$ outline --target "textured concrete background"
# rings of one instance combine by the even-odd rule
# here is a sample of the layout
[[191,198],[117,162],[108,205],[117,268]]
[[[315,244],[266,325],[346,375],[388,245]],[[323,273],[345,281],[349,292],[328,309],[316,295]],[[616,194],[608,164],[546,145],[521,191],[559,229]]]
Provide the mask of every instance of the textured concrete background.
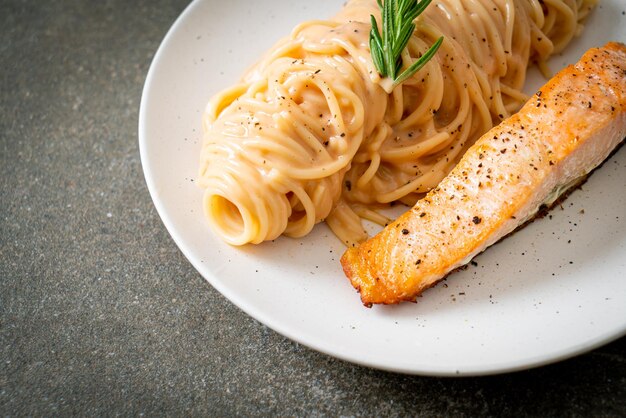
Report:
[[78,0],[30,1],[0,0],[0,415],[5,416],[42,415],[235,415],[458,416],[518,414],[544,416],[626,416],[626,338],[574,359],[543,368],[507,375],[479,378],[443,379],[406,376],[371,370],[339,361],[295,344],[246,316],[208,285],[178,251],[155,212],[142,175],[136,138],[139,98],[151,58],[170,25],[187,4],[185,0],[94,1]]

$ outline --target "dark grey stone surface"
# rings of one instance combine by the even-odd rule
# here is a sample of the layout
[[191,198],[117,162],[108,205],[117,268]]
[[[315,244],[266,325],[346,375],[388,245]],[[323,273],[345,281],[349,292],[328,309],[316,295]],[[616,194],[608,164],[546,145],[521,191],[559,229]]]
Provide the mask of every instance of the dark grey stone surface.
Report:
[[330,358],[293,343],[246,316],[205,282],[179,252],[157,216],[145,185],[138,154],[137,129],[139,98],[151,58],[170,25],[187,4],[185,0],[36,1],[0,0],[0,412],[1,416],[134,415],[158,415],[265,416],[269,415],[420,416],[527,415],[544,416],[626,416],[626,338],[573,359],[538,369],[506,375],[477,378],[443,379],[400,375],[367,369]]

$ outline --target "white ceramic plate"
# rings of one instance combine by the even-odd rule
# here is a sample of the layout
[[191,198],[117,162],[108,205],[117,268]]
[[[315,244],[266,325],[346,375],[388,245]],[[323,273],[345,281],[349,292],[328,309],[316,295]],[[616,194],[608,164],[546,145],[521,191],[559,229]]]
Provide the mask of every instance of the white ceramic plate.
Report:
[[[240,74],[279,38],[285,35],[301,20],[330,17],[341,7],[343,0],[300,1],[196,0],[185,10],[164,39],[150,68],[142,97],[139,126],[141,157],[148,188],[163,222],[186,257],[214,287],[249,315],[289,338],[324,353],[359,364],[399,372],[435,375],[475,375],[517,370],[564,359],[626,334],[626,146],[621,149],[558,209],[483,253],[468,269],[450,276],[445,282],[426,292],[417,304],[365,309],[343,274],[338,261],[344,249],[325,225],[318,225],[310,236],[299,240],[284,238],[263,245],[233,248],[220,241],[210,231],[201,212],[201,190],[194,185],[201,142],[200,117],[206,103],[214,93],[236,81]],[[604,0],[588,21],[588,31],[551,64],[554,70],[577,60],[584,50],[611,40],[626,41],[626,6],[622,0]],[[532,92],[543,82],[535,73],[527,89]]]

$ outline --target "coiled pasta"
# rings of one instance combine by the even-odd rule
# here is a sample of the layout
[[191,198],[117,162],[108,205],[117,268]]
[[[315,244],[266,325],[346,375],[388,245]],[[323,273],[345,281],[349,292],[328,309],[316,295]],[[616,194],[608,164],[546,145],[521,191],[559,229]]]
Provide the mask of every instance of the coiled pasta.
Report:
[[242,78],[242,82],[214,96],[203,117],[204,138],[198,184],[205,189],[204,208],[212,228],[229,244],[240,245],[274,239],[282,234],[298,237],[308,234],[316,223],[325,220],[337,236],[349,246],[367,238],[361,222],[364,218],[384,225],[389,220],[377,210],[397,200],[409,204],[439,183],[473,142],[495,124],[517,110],[528,98],[521,92],[529,62],[541,63],[564,48],[580,29],[581,21],[593,7],[596,0],[435,0],[422,15],[404,53],[403,62],[411,62],[441,36],[446,37],[436,57],[406,82],[390,91],[373,66],[369,51],[370,14],[381,17],[375,0],[351,0],[333,20],[302,22],[289,36],[278,43]]

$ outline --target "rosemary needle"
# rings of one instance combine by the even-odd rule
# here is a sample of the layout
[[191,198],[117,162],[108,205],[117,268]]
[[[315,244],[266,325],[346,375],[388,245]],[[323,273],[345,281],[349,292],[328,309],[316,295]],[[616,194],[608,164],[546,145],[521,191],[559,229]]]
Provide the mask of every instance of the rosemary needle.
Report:
[[369,40],[372,59],[375,66],[381,76],[391,79],[393,83],[392,88],[400,84],[413,75],[427,63],[435,54],[441,45],[443,37],[439,38],[423,55],[402,72],[400,72],[405,64],[402,58],[402,53],[406,47],[415,29],[414,21],[426,8],[432,0],[384,0],[377,0],[382,16],[382,33],[380,32],[375,17],[371,16],[372,27]]

